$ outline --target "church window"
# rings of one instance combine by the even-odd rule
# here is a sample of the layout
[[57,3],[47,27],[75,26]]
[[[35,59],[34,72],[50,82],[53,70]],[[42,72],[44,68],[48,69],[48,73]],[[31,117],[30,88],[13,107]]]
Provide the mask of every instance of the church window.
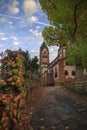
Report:
[[43,56],[43,58],[47,58],[47,56]]
[[75,75],[75,71],[73,69],[72,74],[74,77]]
[[46,54],[46,51],[44,49],[44,54]]
[[58,77],[57,68],[56,66],[55,69],[55,78]]
[[65,70],[65,75],[68,75],[68,72],[69,71]]
[[57,72],[55,72],[55,79],[57,76]]
[[47,56],[43,56],[43,60],[47,60]]

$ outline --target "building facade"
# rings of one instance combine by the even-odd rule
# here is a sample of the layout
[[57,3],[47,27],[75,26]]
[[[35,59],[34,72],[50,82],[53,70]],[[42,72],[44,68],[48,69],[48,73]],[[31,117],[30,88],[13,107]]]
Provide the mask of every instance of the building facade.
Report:
[[41,80],[42,80],[41,82],[43,86],[55,85],[61,82],[70,81],[74,81],[75,79],[75,66],[70,66],[66,64],[65,55],[66,49],[64,45],[60,46],[59,48],[57,57],[50,63],[49,62],[49,52],[48,48],[45,43],[45,42],[41,45],[40,50],[40,68],[42,77]]

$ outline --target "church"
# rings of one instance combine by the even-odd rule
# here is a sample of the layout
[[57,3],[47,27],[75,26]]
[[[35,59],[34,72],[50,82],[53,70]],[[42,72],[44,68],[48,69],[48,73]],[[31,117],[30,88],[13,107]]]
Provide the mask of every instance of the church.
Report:
[[66,52],[66,47],[63,45],[62,44],[59,48],[57,57],[50,63],[49,62],[49,50],[45,42],[44,41],[40,48],[40,66],[41,76],[41,80],[42,86],[50,86],[55,85],[62,82],[69,81],[74,81],[75,79],[75,66],[70,66],[66,64],[65,54]]

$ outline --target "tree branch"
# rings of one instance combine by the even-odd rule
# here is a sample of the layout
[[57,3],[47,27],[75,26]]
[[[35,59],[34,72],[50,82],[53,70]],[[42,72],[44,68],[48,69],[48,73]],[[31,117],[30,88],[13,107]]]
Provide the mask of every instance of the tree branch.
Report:
[[74,25],[73,38],[73,42],[75,45],[76,37],[76,32],[78,27],[77,18],[77,11],[78,7],[83,0],[77,0],[77,1],[74,8]]

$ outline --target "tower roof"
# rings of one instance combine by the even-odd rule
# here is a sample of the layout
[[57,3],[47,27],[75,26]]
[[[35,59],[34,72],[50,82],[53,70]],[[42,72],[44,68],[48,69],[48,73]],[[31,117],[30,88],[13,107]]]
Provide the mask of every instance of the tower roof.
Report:
[[40,51],[42,51],[45,47],[49,53],[49,51],[47,45],[46,46],[45,42],[43,42],[40,48]]

